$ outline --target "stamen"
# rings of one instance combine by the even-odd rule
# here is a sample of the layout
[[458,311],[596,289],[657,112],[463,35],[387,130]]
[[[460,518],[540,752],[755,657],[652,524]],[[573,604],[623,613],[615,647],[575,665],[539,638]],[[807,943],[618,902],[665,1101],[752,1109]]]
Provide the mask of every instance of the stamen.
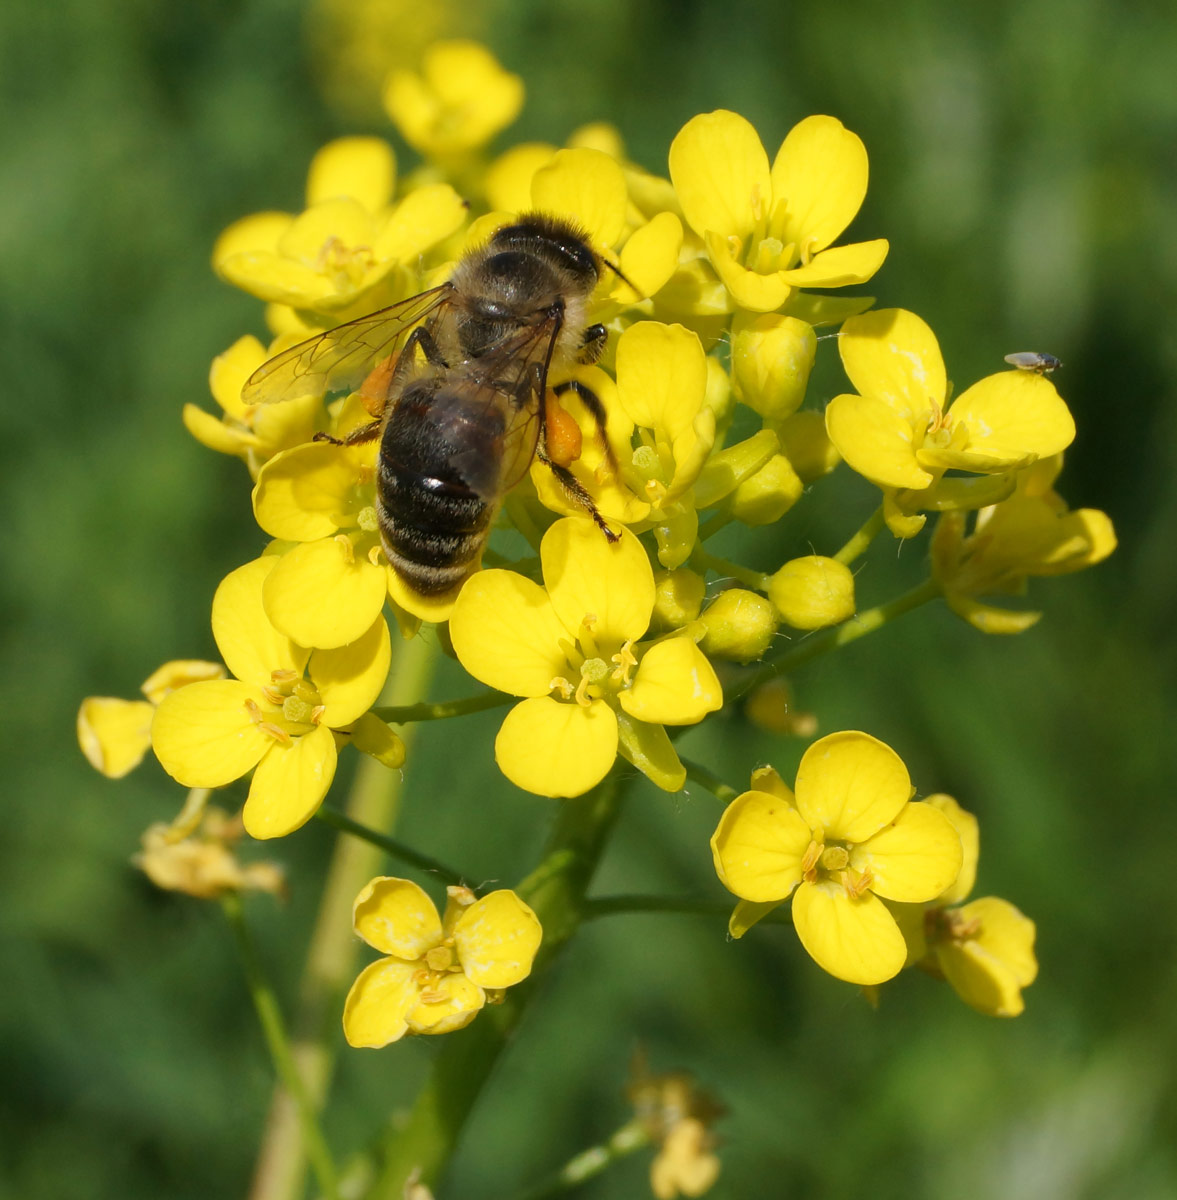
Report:
[[353,565],[355,560],[354,555],[354,548],[351,539],[345,534],[341,533],[334,536],[334,541],[340,545],[344,551],[344,560],[347,565]]
[[632,650],[633,640],[631,639],[625,642],[617,654],[611,657],[611,661],[617,665],[611,676],[611,680],[618,685],[629,685],[631,672],[637,664],[637,660]]

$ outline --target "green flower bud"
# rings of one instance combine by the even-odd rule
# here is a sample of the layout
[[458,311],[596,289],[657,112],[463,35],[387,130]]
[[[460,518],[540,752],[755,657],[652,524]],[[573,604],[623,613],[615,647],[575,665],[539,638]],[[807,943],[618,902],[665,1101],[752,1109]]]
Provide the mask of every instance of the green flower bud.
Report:
[[352,730],[352,740],[357,749],[371,756],[388,768],[396,769],[404,764],[406,756],[405,746],[402,740],[387,724],[369,711],[361,716],[354,724]]
[[842,459],[827,434],[823,414],[808,410],[796,412],[781,423],[777,430],[782,448],[797,474],[804,483],[809,483],[831,472]]
[[734,517],[749,525],[767,525],[779,520],[796,502],[803,490],[803,483],[786,457],[777,453],[761,469],[737,487],[730,500],[730,511]]
[[731,340],[731,362],[733,386],[737,398],[763,416],[773,420],[782,420],[796,411],[803,401],[816,350],[816,336],[811,326],[795,318],[772,313],[754,315],[741,313],[733,320]]
[[768,593],[786,623],[796,629],[811,630],[837,624],[855,613],[854,579],[850,569],[834,559],[821,556],[805,556],[788,561],[770,579]]
[[700,643],[701,649],[710,656],[748,662],[761,658],[769,647],[778,625],[778,616],[771,602],[763,596],[745,589],[733,588],[720,594],[701,616],[700,620],[707,630]]
[[655,602],[651,626],[660,631],[681,628],[697,618],[700,612],[705,592],[705,583],[703,578],[695,572],[684,567],[671,571],[659,571],[655,573]]

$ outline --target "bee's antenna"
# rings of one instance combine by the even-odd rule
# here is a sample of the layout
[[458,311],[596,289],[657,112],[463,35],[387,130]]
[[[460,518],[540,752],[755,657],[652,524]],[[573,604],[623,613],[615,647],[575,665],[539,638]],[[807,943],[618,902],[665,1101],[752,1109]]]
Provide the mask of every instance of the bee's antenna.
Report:
[[621,281],[627,285],[638,295],[642,295],[641,291],[621,270],[616,264],[603,257],[601,260],[604,266],[610,269]]

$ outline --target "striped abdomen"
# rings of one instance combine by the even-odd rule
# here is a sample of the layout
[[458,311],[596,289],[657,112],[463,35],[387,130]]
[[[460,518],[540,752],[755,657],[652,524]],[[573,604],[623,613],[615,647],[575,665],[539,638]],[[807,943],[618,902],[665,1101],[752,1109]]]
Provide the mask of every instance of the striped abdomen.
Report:
[[383,430],[377,468],[377,513],[384,550],[392,566],[413,590],[427,596],[439,595],[458,585],[479,557],[495,515],[504,418],[498,405],[471,404],[461,388],[434,378],[411,384],[397,401]]

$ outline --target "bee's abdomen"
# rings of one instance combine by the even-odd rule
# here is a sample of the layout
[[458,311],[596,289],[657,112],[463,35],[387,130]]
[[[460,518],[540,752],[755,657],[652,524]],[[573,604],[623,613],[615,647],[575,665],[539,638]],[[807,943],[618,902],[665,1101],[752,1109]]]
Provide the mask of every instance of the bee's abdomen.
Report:
[[487,464],[487,457],[495,458],[502,425],[501,415],[493,410],[468,411],[460,394],[453,395],[424,383],[406,391],[396,405],[383,432],[377,470],[377,513],[384,551],[395,570],[412,589],[426,596],[440,595],[459,583],[482,551],[496,509],[471,486],[470,478],[492,466],[497,474],[497,461]]

